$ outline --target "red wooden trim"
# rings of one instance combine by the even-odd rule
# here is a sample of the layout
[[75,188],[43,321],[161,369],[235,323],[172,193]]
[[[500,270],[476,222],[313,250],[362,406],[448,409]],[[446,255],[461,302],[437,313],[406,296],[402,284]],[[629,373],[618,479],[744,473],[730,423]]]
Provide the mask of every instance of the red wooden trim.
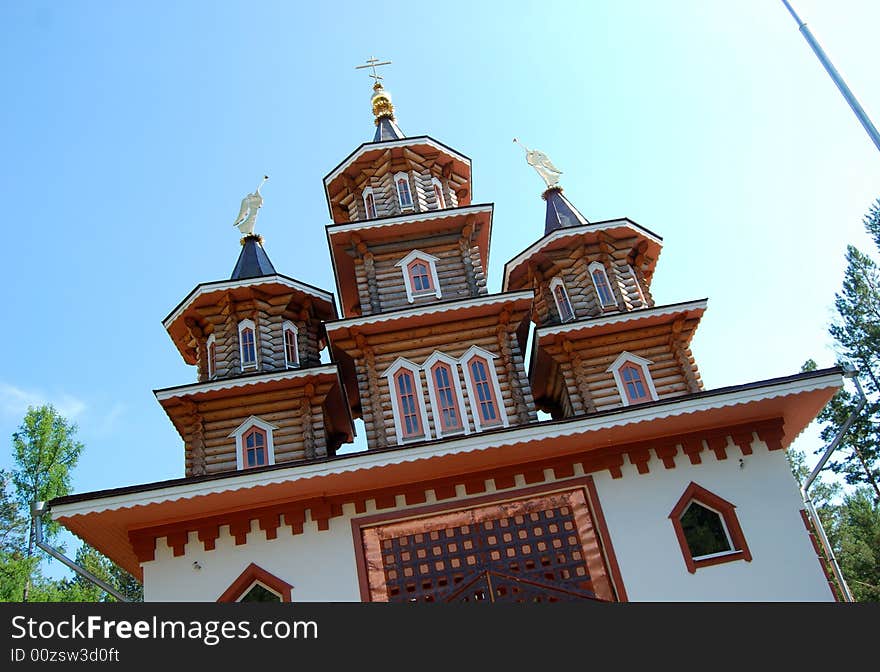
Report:
[[277,530],[280,525],[280,514],[277,512],[271,512],[273,513],[265,514],[257,518],[259,526],[259,528],[265,532],[267,540],[275,539],[277,536]]
[[246,513],[244,515],[232,519],[229,523],[229,528],[230,534],[234,537],[236,545],[242,545],[246,543],[248,535],[251,529],[251,515]]
[[[501,411],[495,390],[495,380],[492,375],[494,369],[494,365],[484,357],[475,354],[468,361],[466,365],[467,370],[467,374],[470,378],[475,397],[474,402],[477,407],[477,412],[479,416],[481,426],[486,427],[502,424]],[[485,383],[489,390],[491,401],[495,408],[496,416],[495,420],[485,418],[482,405],[479,400],[478,383],[471,367],[475,361],[482,362],[485,368]]]
[[[397,397],[397,403],[401,416],[399,420],[400,424],[401,436],[405,438],[410,438],[423,436],[425,431],[422,424],[420,400],[418,398],[419,389],[416,378],[416,374],[411,370],[407,368],[402,368],[392,377],[394,378],[395,388],[394,392]],[[406,425],[406,419],[407,415],[403,403],[404,392],[400,383],[400,378],[408,376],[410,381],[412,400],[414,409],[412,414],[415,419],[415,429],[411,432],[407,432]]]
[[204,551],[210,551],[215,549],[216,540],[219,536],[219,525],[207,525],[199,527],[197,531],[198,538],[203,544]]
[[449,382],[449,389],[453,399],[453,404],[452,408],[457,419],[457,425],[449,427],[443,426],[442,417],[444,408],[440,405],[435,414],[435,421],[442,431],[446,433],[455,432],[463,429],[462,405],[460,399],[459,392],[456,388],[452,368],[445,361],[437,361],[430,369],[428,373],[429,380],[429,384],[432,385],[439,404],[440,394],[440,390],[435,377],[435,370],[440,369],[446,370]]
[[188,532],[185,530],[169,533],[166,537],[166,542],[169,547],[172,548],[174,557],[179,557],[184,555],[186,546],[188,539]]
[[782,449],[783,447],[781,440],[784,436],[784,421],[781,419],[775,419],[756,425],[755,430],[760,438],[764,441],[770,451]]
[[801,509],[799,512],[815,552],[818,561],[831,591],[833,597],[836,602],[842,601],[841,597],[833,580],[828,568],[824,553],[818,541],[812,524],[805,509]]
[[658,458],[661,459],[666,469],[671,469],[676,467],[674,459],[678,452],[678,445],[675,443],[671,443],[666,445],[660,446],[654,448]]
[[[752,557],[735,512],[734,505],[692,481],[676,504],[669,516],[675,531],[688,571],[693,574],[698,568],[740,560],[751,561]],[[692,501],[706,505],[719,513],[723,519],[732,543],[734,552],[726,555],[703,559],[694,559],[689,548],[685,534],[680,521],[681,516]]]
[[[634,404],[651,399],[651,394],[647,382],[647,373],[642,365],[636,363],[630,360],[625,360],[618,369],[618,373],[627,399],[630,404]],[[629,368],[633,370],[638,374],[638,381],[641,385],[644,392],[644,396],[638,397],[631,395],[627,382],[623,374],[624,370]],[[631,381],[633,384],[637,381]]]
[[139,562],[142,563],[154,560],[155,556],[156,537],[152,533],[142,534],[133,532],[129,532],[129,540],[132,545],[133,550]]
[[751,455],[753,451],[751,445],[753,438],[753,434],[752,430],[745,430],[741,431],[735,432],[732,435],[733,442],[740,448],[743,456]]
[[[409,278],[411,290],[414,295],[421,292],[432,292],[436,290],[435,288],[431,271],[431,265],[429,261],[416,256],[407,266],[407,271]],[[425,277],[427,277],[427,287],[417,290],[415,286],[413,271],[416,264],[421,264],[425,269]]]
[[292,585],[265,570],[252,562],[217,600],[217,602],[236,602],[254,582],[258,582],[275,592],[281,594],[281,602],[291,602]]
[[701,464],[702,461],[700,455],[703,449],[702,439],[695,437],[682,438],[681,443],[683,451],[688,457],[692,465],[696,465]]
[[628,598],[617,559],[613,547],[611,537],[601,505],[593,478],[586,475],[584,482],[587,492],[589,505],[593,514],[594,522],[607,561],[609,573],[619,601],[628,603]]
[[727,434],[723,435],[707,437],[706,442],[710,450],[713,451],[717,460],[723,460],[727,459],[726,447],[727,445]]

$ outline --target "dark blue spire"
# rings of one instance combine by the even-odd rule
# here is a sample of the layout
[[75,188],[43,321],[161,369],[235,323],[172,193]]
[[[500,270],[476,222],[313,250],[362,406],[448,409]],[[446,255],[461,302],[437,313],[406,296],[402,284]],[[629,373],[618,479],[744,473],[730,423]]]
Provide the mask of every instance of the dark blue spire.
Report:
[[381,117],[377,122],[377,126],[373,142],[379,142],[403,139],[405,136],[397,124],[393,117]]
[[589,224],[588,220],[574,207],[562,193],[562,188],[557,186],[547,189],[542,196],[547,203],[544,236],[560,228],[573,227]]
[[252,234],[245,236],[242,240],[242,249],[235,267],[232,273],[231,280],[239,280],[276,274],[277,273],[262,246],[262,236]]

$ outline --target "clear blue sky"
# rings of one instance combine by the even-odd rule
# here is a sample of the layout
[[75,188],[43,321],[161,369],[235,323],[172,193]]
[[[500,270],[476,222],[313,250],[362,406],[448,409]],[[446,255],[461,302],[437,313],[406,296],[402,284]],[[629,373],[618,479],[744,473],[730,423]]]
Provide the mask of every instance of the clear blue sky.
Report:
[[[561,170],[566,194],[592,221],[627,216],[665,237],[652,292],[658,304],[709,297],[709,307],[693,345],[707,389],[794,373],[809,356],[824,366],[834,364],[827,331],[848,241],[869,248],[860,220],[880,190],[880,157],[777,0],[708,3],[704,0],[483,3],[101,2],[36,0],[1,4],[2,158],[0,188],[7,211],[0,339],[0,436],[10,437],[29,403],[52,402],[78,422],[86,449],[72,481],[79,492],[182,476],[183,444],[150,390],[194,381],[160,321],[199,282],[228,278],[240,249],[233,221],[241,198],[269,173],[258,227],[278,271],[335,292],[324,228],[329,219],[320,179],[355,147],[373,136],[369,77],[353,68],[372,54],[395,62],[383,72],[405,133],[430,135],[473,158],[474,201],[496,203],[488,287],[498,292],[503,263],[542,235],[541,183],[511,140],[514,136],[547,153]],[[794,0],[800,13],[879,125],[880,4],[866,0]],[[8,450],[1,451],[0,466],[10,465]]]

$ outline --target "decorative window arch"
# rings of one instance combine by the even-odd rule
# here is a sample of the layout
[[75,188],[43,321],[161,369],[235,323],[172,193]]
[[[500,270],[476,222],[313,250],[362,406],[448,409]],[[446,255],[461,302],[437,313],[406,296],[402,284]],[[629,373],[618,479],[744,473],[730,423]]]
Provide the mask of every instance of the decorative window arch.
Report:
[[283,342],[283,346],[285,361],[286,368],[298,368],[300,364],[298,346],[298,328],[294,322],[287,320],[282,324]]
[[[265,570],[252,562],[217,600],[219,602],[268,601],[291,602],[292,585]],[[265,593],[278,598],[277,600],[268,599]]]
[[408,172],[399,172],[394,175],[394,182],[399,204],[402,209],[409,209],[413,208],[413,200]]
[[258,354],[255,325],[253,321],[249,319],[239,321],[238,328],[240,351],[240,362],[241,370],[244,371],[258,368]]
[[365,211],[366,219],[375,219],[377,216],[377,210],[375,202],[375,198],[372,187],[368,187],[363,190],[362,195]]
[[428,389],[434,421],[434,425],[438,438],[459,433],[470,434],[465,408],[463,404],[461,381],[459,375],[459,361],[436,350],[423,364],[428,382]]
[[599,262],[595,261],[589,264],[588,268],[600,305],[604,309],[613,308],[617,308],[617,303],[609,281],[605,266]]
[[382,375],[387,379],[392,403],[392,411],[394,416],[396,437],[399,444],[409,441],[431,438],[428,426],[428,421],[424,402],[420,371],[420,367],[403,357],[399,357]]
[[250,416],[228,436],[236,441],[236,463],[239,470],[275,464],[273,432],[277,427],[255,416]]
[[214,332],[208,336],[206,345],[207,367],[207,374],[209,379],[213,379],[217,375],[216,348],[216,338]]
[[638,403],[657,400],[659,398],[649,370],[649,365],[654,363],[652,361],[626,351],[623,351],[605,371],[612,373],[619,392],[622,404],[626,406]]
[[688,571],[694,574],[698,568],[741,560],[750,562],[752,557],[736,514],[734,505],[692,481],[669,515],[677,537]]
[[437,209],[442,209],[446,208],[446,202],[443,190],[443,186],[441,182],[438,178],[434,177],[432,180],[432,186],[435,198],[436,206]]
[[412,303],[416,298],[433,295],[437,298],[441,298],[441,291],[436,266],[438,258],[418,250],[414,250],[394,265],[402,269],[408,301]]
[[552,279],[549,285],[550,291],[553,297],[561,322],[567,322],[573,320],[575,316],[566,287],[562,278],[558,276]]
[[475,425],[478,431],[492,427],[501,426],[507,427],[509,424],[493,360],[497,356],[477,346],[472,346],[462,356],[460,360],[465,371],[468,395]]

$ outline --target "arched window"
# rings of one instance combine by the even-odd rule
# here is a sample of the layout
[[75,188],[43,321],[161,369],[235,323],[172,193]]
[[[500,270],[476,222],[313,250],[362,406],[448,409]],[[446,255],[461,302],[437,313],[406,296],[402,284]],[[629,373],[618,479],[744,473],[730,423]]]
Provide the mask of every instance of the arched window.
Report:
[[430,438],[427,428],[427,418],[424,404],[420,370],[418,366],[402,357],[396,360],[383,375],[388,381],[392,404],[392,410],[395,421],[395,430],[398,443],[416,439]]
[[507,426],[508,422],[505,410],[501,401],[501,394],[493,361],[495,355],[477,346],[472,346],[462,357],[466,371],[466,378],[468,385],[468,391],[475,424],[478,430],[501,425]]
[[432,178],[432,185],[437,209],[443,209],[446,207],[442,184],[437,178]]
[[277,427],[255,416],[250,416],[234,431],[228,436],[236,441],[236,463],[239,470],[275,464],[274,452],[273,432]]
[[692,573],[702,567],[740,560],[751,561],[751,555],[736,514],[734,505],[692,481],[669,515],[677,537],[688,571]]
[[617,307],[617,303],[608,280],[605,268],[600,262],[593,262],[588,267],[596,292],[601,308]]
[[373,191],[371,187],[368,187],[363,190],[362,195],[367,220],[368,219],[373,219],[377,217],[377,213]]
[[436,298],[442,297],[436,267],[437,258],[418,250],[414,250],[395,265],[402,269],[405,287],[410,304],[417,298],[433,294]]
[[458,370],[458,361],[440,352],[434,352],[424,363],[423,367],[427,373],[429,384],[428,388],[434,420],[434,424],[438,437],[462,432],[469,433],[463,407],[461,403],[461,386]]
[[607,370],[613,374],[623,405],[628,405],[650,401],[659,399],[650,374],[648,366],[654,362],[628,352],[622,352]]
[[407,173],[402,172],[394,175],[394,179],[398,197],[399,204],[402,209],[413,207],[413,201],[408,177]]
[[285,363],[287,368],[294,368],[299,367],[298,338],[298,328],[292,321],[285,321],[283,324],[283,334]]
[[216,339],[213,333],[207,338],[207,371],[209,379],[213,379],[216,375],[217,372],[216,367]]
[[556,276],[550,283],[550,289],[554,299],[561,322],[566,322],[572,320],[575,316],[563,280]]
[[242,320],[238,326],[239,334],[240,352],[241,370],[255,369],[258,365],[257,358],[255,327],[254,322],[250,320]]

